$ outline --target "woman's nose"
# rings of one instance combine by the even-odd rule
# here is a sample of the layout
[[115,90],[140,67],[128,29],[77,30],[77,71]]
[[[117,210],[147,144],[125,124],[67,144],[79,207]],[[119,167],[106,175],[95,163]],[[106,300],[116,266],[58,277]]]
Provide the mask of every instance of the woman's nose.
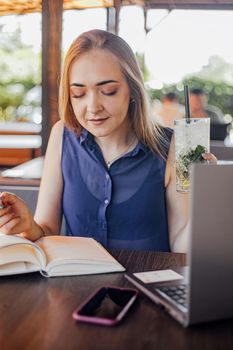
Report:
[[103,109],[102,102],[101,104],[101,99],[96,95],[98,94],[93,93],[89,95],[87,105],[87,111],[91,113],[95,113]]

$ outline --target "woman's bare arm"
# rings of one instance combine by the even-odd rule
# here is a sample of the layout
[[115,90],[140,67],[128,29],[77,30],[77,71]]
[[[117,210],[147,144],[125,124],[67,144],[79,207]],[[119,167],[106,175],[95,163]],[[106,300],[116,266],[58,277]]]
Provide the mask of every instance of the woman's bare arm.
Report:
[[45,157],[43,172],[35,215],[34,218],[37,223],[42,229],[45,235],[59,234],[60,230],[62,215],[62,198],[63,184],[61,168],[61,154],[62,144],[63,128],[63,124],[60,120],[54,126],[51,133]]
[[61,204],[63,184],[61,170],[61,146],[63,131],[63,126],[61,122],[58,122],[53,128],[48,145],[46,154],[42,179],[39,194],[38,202],[35,216],[35,220],[26,202],[14,194],[13,193],[5,192],[0,193],[0,200],[1,204],[0,213],[0,228],[2,233],[10,235],[20,234],[29,239],[34,241],[44,235],[57,234],[60,232],[61,217],[62,215],[61,208]]
[[181,193],[176,191],[176,182],[175,159],[175,155],[174,138],[173,136],[171,143],[169,154],[167,162],[165,178],[167,211],[168,219],[169,237],[171,250],[175,252],[187,252],[188,247],[189,231],[189,202],[188,193]]

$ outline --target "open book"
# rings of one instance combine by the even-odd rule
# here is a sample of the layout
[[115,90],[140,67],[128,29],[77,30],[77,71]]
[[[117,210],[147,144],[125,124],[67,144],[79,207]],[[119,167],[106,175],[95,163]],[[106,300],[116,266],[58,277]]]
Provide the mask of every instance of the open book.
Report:
[[35,242],[26,239],[16,235],[4,235],[0,233],[0,276],[26,273],[38,271],[45,277],[58,276],[66,276],[105,273],[125,270],[123,266],[111,256],[103,246],[92,238],[80,237],[50,236],[41,238]]

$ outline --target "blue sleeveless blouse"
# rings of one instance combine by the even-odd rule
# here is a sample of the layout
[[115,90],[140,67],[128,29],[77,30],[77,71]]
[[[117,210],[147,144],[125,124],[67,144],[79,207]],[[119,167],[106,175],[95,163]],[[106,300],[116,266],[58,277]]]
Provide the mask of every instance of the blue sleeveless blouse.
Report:
[[[93,135],[84,130],[79,138],[73,131],[64,128],[61,166],[64,184],[62,204],[66,227],[66,235],[92,237],[108,248],[122,248],[142,250],[170,251],[167,218],[164,181],[166,161],[153,153],[144,145],[140,143],[134,149],[117,160],[108,168],[104,160],[99,146],[94,140]],[[171,137],[169,133],[169,144]]]

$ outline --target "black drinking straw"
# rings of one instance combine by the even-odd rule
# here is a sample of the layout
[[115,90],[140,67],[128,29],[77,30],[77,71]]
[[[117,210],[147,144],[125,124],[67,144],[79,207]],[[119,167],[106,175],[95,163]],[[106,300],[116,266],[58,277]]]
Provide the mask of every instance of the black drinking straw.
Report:
[[189,90],[187,85],[185,85],[184,88],[185,105],[185,115],[187,123],[190,123],[190,114],[189,99]]

